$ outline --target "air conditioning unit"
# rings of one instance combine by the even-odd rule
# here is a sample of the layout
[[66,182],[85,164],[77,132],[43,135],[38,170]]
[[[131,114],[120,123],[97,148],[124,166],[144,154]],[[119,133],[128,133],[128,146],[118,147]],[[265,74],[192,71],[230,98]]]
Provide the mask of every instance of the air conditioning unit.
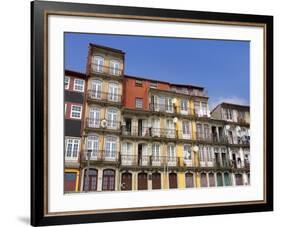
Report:
[[107,126],[107,120],[105,119],[104,118],[101,122],[101,126],[102,128],[106,128]]

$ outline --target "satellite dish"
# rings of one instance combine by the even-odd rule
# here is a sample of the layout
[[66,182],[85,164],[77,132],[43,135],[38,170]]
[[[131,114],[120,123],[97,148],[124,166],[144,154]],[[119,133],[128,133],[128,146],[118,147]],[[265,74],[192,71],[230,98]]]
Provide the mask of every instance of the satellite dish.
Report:
[[101,122],[101,126],[102,128],[106,128],[107,126],[107,120],[105,119],[104,118]]
[[240,126],[237,126],[236,129],[238,131],[242,130],[241,129]]
[[173,120],[174,123],[177,123],[178,119],[176,116]]
[[198,146],[194,146],[193,149],[194,152],[198,152],[199,151],[199,147]]
[[224,127],[228,130],[231,128],[229,127],[231,126],[227,125]]
[[173,98],[172,101],[173,105],[174,104],[177,102],[176,98]]

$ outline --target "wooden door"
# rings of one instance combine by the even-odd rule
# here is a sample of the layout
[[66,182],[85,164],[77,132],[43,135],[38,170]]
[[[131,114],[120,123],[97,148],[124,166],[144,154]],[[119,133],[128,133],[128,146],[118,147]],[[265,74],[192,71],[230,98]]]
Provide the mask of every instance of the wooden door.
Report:
[[201,182],[201,187],[207,187],[207,178],[206,173],[201,173],[201,175],[200,182],[201,180],[200,184]]
[[194,187],[194,183],[193,174],[191,173],[187,173],[186,172],[185,177],[186,188],[193,188]]
[[173,189],[171,188],[177,188],[177,174],[175,173],[170,173],[169,176],[169,188]]
[[122,178],[121,185],[122,183],[121,190],[132,190],[132,174],[130,173],[124,173],[122,174]]
[[159,173],[153,173],[152,176],[152,189],[161,189],[161,174]]
[[236,174],[235,177],[236,185],[243,185],[243,181],[242,174]]
[[138,176],[138,190],[146,190],[148,189],[147,178],[147,174],[145,173],[139,173]]
[[87,169],[85,170],[84,179],[84,183],[83,190],[86,191],[96,191],[97,189],[97,174],[98,174],[96,169],[90,169],[89,171],[88,182],[87,179]]
[[114,191],[115,189],[115,171],[110,169],[107,169],[103,171],[103,190],[106,191]]

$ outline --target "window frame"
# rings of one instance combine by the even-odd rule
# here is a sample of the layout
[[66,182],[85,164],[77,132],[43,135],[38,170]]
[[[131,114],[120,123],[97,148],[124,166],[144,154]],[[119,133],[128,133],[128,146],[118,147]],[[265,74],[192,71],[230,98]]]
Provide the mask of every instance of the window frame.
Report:
[[[71,105],[70,118],[73,119],[81,120],[82,118],[82,114],[83,106],[82,105],[72,104]],[[80,113],[80,117],[74,117],[72,116],[73,112],[73,107],[77,107],[81,108],[79,115]]]
[[[83,93],[84,91],[85,85],[85,81],[82,79],[75,78],[73,84],[73,91],[75,91]],[[84,83],[82,85],[80,84],[77,85],[77,81],[81,81]],[[81,90],[77,89],[76,86],[82,86]]]
[[[69,76],[65,76],[64,79],[64,88],[67,90],[69,90],[70,84],[70,77]],[[66,83],[65,79],[69,80],[67,82],[67,88],[65,84]]]
[[[135,99],[135,108],[138,109],[143,109],[143,98],[137,97]],[[141,107],[138,107],[137,105],[137,101],[141,101]]]
[[[77,161],[79,156],[80,148],[81,144],[80,146],[81,141],[80,138],[72,137],[67,137],[69,138],[65,138],[65,150],[64,157],[65,161]],[[70,141],[74,141],[71,144],[72,144],[71,151],[70,150],[71,154],[70,156],[67,155],[68,151],[68,146],[70,143],[68,142]],[[76,156],[73,156],[75,144],[78,144],[77,145],[77,147]],[[75,141],[79,141],[77,142],[75,143]]]

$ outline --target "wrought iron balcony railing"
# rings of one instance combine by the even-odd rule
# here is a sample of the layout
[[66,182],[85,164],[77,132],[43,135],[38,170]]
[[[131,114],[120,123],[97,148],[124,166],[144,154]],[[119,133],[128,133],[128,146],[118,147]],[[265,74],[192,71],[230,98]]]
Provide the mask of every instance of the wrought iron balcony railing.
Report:
[[102,162],[100,161],[109,162],[118,162],[119,160],[117,155],[118,153],[118,151],[110,150],[100,150],[92,149],[88,149],[81,152],[81,160],[85,162],[85,161],[94,162]]
[[122,129],[122,135],[127,136],[131,136],[148,137],[152,137],[177,138],[177,130],[175,129],[160,128],[146,127],[138,128],[140,127],[134,127],[128,128],[125,126],[123,126]]
[[88,90],[87,93],[87,98],[90,100],[106,101],[108,102],[121,103],[122,97],[120,94],[116,93],[108,92],[104,92],[97,90]]
[[121,76],[123,74],[123,70],[117,67],[113,67],[105,66],[101,64],[92,64],[91,72],[94,73],[103,74],[107,74],[115,76]]
[[180,159],[179,157],[171,156],[151,156],[145,155],[141,156],[133,155],[125,155],[121,154],[120,159],[120,164],[123,166],[150,166],[154,167],[167,166],[179,166]]
[[178,113],[186,115],[194,115],[194,109],[190,108],[185,109],[187,110],[182,110],[172,104],[171,105],[155,103],[150,103],[149,106],[149,110],[155,112],[159,112],[174,113]]
[[211,133],[204,133],[196,132],[196,140],[198,141],[202,141],[216,143],[224,143],[222,144],[228,143],[228,140],[226,136],[218,136],[217,134]]
[[90,118],[86,118],[86,127],[89,128],[98,128],[102,129],[119,130],[120,128],[121,122],[119,121],[110,120],[106,119],[102,119]]

